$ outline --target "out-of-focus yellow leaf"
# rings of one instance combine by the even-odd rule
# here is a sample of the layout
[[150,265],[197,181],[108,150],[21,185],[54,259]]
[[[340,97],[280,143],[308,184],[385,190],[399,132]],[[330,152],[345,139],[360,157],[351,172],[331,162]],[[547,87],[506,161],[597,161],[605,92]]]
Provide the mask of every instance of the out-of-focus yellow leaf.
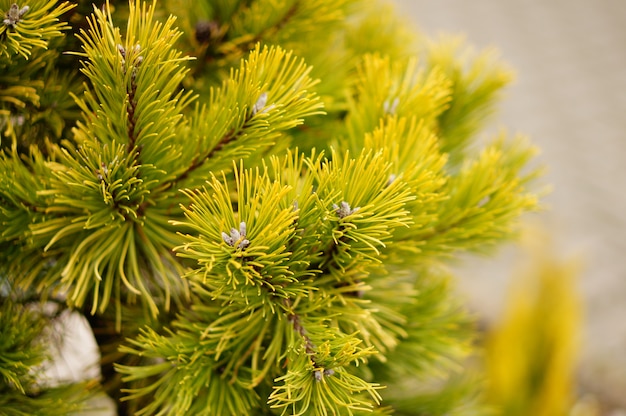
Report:
[[574,383],[579,345],[579,336],[582,314],[582,304],[577,288],[578,263],[573,261],[560,263],[543,247],[533,247],[532,267],[521,274],[514,283],[501,322],[486,339],[486,352],[488,385],[487,396],[490,403],[498,407],[505,416],[554,416],[567,415],[574,404]]

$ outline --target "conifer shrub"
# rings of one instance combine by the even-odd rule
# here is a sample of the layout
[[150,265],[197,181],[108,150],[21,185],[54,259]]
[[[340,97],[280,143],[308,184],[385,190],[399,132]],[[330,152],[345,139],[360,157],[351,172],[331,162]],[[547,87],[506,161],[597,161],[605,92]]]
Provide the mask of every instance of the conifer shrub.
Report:
[[[433,41],[411,34],[390,9],[378,3],[355,0],[215,0],[103,1],[0,0],[0,217],[1,227],[0,408],[7,414],[64,415],[81,406],[93,391],[104,390],[117,402],[119,415],[412,415],[481,414],[477,383],[463,376],[461,364],[472,348],[475,331],[472,318],[452,291],[448,264],[464,252],[485,253],[515,235],[520,215],[537,208],[537,195],[529,186],[538,171],[526,167],[536,151],[522,138],[500,136],[478,143],[481,131],[511,73],[491,52],[474,52],[455,39]],[[65,309],[86,316],[100,348],[102,380],[47,387],[37,383],[37,373],[49,353],[37,340]]]

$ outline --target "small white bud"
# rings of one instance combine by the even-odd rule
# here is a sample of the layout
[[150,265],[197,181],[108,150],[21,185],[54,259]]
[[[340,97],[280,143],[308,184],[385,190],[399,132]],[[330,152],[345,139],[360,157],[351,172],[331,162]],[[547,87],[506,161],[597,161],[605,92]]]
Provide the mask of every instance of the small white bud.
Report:
[[225,243],[232,247],[235,247],[242,250],[249,246],[250,242],[246,237],[246,226],[245,222],[241,222],[239,226],[239,230],[231,227],[230,235],[224,232],[221,233],[222,238]]
[[233,228],[231,228],[230,233],[230,235],[234,242],[235,242],[241,238],[241,235],[237,229]]
[[399,98],[396,97],[391,104],[390,104],[388,100],[385,101],[383,105],[384,112],[387,114],[394,115],[396,112],[399,102]]
[[134,82],[137,76],[138,71],[137,66],[134,66],[132,69],[131,74],[131,78],[133,82]]
[[117,49],[124,59],[126,56],[126,51],[124,47],[120,44],[117,44]]
[[357,212],[360,208],[361,207],[357,207],[353,209],[352,210],[348,202],[344,201],[342,201],[340,205],[340,207],[333,203],[333,207],[339,218],[344,218]]
[[320,382],[325,376],[328,377],[329,377],[335,374],[335,371],[331,369],[326,369],[324,370],[317,370],[314,372],[314,376],[316,380],[316,381]]
[[490,201],[491,197],[488,195],[484,197],[477,203],[477,207],[482,207],[488,203]]
[[259,114],[267,113],[277,107],[276,106],[275,104],[270,104],[272,105],[267,106],[260,111]]
[[10,7],[6,14],[6,18],[3,21],[4,24],[13,28],[15,28],[16,24],[19,22],[23,15],[29,11],[29,6],[25,6],[20,9],[16,3],[13,3]]
[[235,245],[234,244],[231,237],[227,234],[224,232],[221,233],[223,241],[227,244],[231,246]]
[[267,102],[268,97],[268,93],[266,92],[262,92],[253,107],[252,109],[252,113],[253,117],[255,115],[265,107]]

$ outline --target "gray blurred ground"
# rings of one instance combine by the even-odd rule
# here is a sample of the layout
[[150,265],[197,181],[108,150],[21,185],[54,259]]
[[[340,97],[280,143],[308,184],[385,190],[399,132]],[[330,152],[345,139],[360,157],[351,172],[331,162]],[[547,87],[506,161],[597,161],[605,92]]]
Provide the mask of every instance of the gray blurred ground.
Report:
[[[509,131],[526,133],[542,150],[541,161],[548,165],[547,181],[553,185],[554,191],[546,199],[551,211],[540,214],[544,224],[554,240],[558,253],[569,255],[583,255],[585,267],[581,277],[581,288],[586,302],[587,316],[581,378],[584,388],[615,404],[626,406],[626,191],[626,5],[626,0],[555,0],[551,1],[493,0],[396,0],[400,11],[428,36],[443,33],[465,34],[468,42],[478,47],[496,46],[504,60],[517,70],[517,82],[508,89],[495,126],[505,126]],[[461,289],[468,293],[472,304],[489,318],[501,312],[515,252],[508,248],[494,261],[478,260],[461,269]]]

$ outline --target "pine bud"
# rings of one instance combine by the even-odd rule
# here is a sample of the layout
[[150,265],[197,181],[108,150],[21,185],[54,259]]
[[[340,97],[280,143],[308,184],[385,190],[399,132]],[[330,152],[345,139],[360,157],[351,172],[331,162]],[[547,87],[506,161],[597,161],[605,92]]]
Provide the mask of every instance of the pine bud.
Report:
[[126,51],[124,47],[120,44],[118,44],[116,45],[117,49],[123,58],[127,57],[126,56]]
[[314,374],[316,381],[320,382],[322,380],[323,376],[323,374],[321,370],[316,370]]
[[217,22],[213,21],[200,20],[196,23],[195,30],[195,36],[196,40],[200,43],[209,43],[211,39],[215,38],[220,32],[219,26]]
[[253,107],[252,109],[252,113],[253,117],[255,115],[265,107],[267,102],[268,97],[268,93],[266,92],[262,92]]
[[399,98],[395,98],[391,103],[387,100],[384,102],[383,107],[385,114],[394,115],[396,112],[399,102]]
[[234,228],[231,228],[230,235],[224,232],[221,233],[222,238],[225,243],[232,247],[235,247],[242,250],[249,246],[250,242],[246,237],[246,222],[241,222],[238,230]]
[[2,21],[5,25],[14,28],[23,16],[25,14],[30,10],[29,6],[25,6],[20,9],[16,3],[13,3],[10,7],[6,14],[6,18]]
[[334,370],[330,369],[329,369],[322,370],[316,370],[314,373],[315,380],[319,382],[322,381],[323,377],[329,377],[335,374]]
[[339,217],[340,218],[344,218],[357,212],[360,208],[361,207],[357,207],[353,209],[352,210],[348,202],[344,201],[342,201],[340,205],[340,207],[333,203],[333,208]]

